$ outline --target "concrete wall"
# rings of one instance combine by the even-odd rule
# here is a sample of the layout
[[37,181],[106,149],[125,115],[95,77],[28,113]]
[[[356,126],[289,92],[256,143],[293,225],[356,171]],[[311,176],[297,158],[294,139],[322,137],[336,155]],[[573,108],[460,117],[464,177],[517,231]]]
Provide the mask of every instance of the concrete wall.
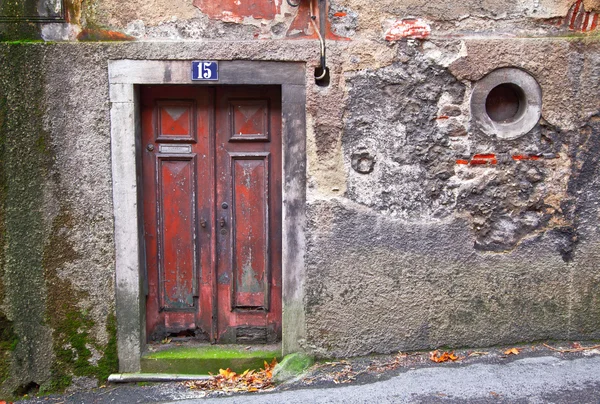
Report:
[[[122,59],[191,59],[304,61],[307,67],[307,240],[305,291],[306,338],[298,343],[309,352],[324,356],[344,356],[448,346],[477,346],[543,339],[588,339],[600,337],[600,273],[598,262],[598,158],[600,146],[600,38],[593,25],[599,1],[398,1],[332,0],[328,13],[327,53],[332,83],[327,87],[316,86],[312,75],[319,62],[319,46],[308,18],[308,2],[294,9],[284,1],[265,1],[254,9],[236,9],[234,2],[168,1],[66,0],[62,22],[18,22],[29,10],[0,8],[0,89],[0,375],[3,395],[37,386],[50,390],[89,385],[115,369],[114,248],[107,61]],[[469,101],[473,84],[492,70],[508,65],[524,69],[536,78],[542,90],[542,116],[535,128],[516,140],[503,140],[483,133],[471,123]],[[57,42],[22,42],[34,38]]]

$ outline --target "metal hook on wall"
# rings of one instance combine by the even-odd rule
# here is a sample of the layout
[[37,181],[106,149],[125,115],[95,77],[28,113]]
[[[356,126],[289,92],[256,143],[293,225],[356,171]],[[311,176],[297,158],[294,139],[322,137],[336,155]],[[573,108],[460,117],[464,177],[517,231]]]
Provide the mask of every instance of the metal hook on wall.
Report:
[[321,72],[318,76],[315,72],[315,80],[318,82],[326,77],[328,70],[326,66],[326,49],[324,37],[325,33],[326,25],[326,20],[324,16],[326,12],[326,0],[318,0],[319,12],[319,26],[315,23],[316,17],[313,10],[313,1],[309,0],[310,8],[310,18],[316,32],[318,36],[320,43],[320,51],[321,55],[320,60],[320,70]]
[[[308,0],[310,9],[310,20],[318,36],[320,44],[320,66],[315,71],[315,80],[317,85],[322,86],[327,86],[329,83],[329,70],[326,65],[326,46],[324,38],[326,34],[326,26],[327,0]],[[316,22],[317,17],[314,12],[313,5],[313,1],[318,1],[319,26]],[[298,0],[295,2],[292,0],[287,0],[288,4],[293,7],[298,7],[301,3],[302,0]]]

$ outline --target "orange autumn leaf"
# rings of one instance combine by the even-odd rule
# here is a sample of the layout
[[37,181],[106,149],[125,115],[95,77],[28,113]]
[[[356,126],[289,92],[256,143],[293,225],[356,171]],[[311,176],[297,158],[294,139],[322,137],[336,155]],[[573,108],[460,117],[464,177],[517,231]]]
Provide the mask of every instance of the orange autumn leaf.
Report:
[[503,353],[506,355],[518,355],[520,353],[521,349],[517,348],[512,348],[507,350]]
[[430,360],[434,362],[439,363],[450,361],[455,361],[459,359],[459,357],[458,356],[454,354],[454,351],[450,352],[444,352],[440,354],[438,350],[434,350],[436,351],[430,352]]
[[271,363],[264,362],[265,368],[260,370],[247,370],[240,374],[238,374],[229,368],[219,370],[219,374],[215,375],[211,375],[210,379],[195,381],[190,381],[183,383],[191,389],[214,390],[218,390],[231,392],[248,391],[246,392],[267,391],[273,389],[274,385],[272,381],[272,369],[278,364],[275,358]]
[[237,375],[236,372],[234,372],[229,368],[225,369],[219,369],[219,375],[224,377],[225,379],[229,380],[233,380],[236,376]]

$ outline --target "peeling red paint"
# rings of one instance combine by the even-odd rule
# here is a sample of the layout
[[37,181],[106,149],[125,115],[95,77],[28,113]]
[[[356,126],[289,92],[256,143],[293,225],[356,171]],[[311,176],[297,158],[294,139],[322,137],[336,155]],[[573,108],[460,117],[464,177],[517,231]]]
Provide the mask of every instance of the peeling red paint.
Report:
[[512,159],[517,161],[526,160],[538,160],[542,157],[534,155],[533,155],[514,155],[513,154]]
[[592,31],[596,29],[598,25],[599,16],[598,14],[594,14],[593,16],[593,20],[590,28],[589,31]]
[[335,17],[339,18],[347,16],[347,13],[345,12],[337,12],[333,14],[333,17]]
[[497,162],[496,155],[492,153],[488,153],[484,154],[477,154],[473,156],[470,160],[462,159],[456,160],[456,164],[467,165],[486,165],[490,164],[494,165],[498,163]]
[[565,17],[555,18],[546,21],[546,22],[568,30],[582,32],[588,32],[596,30],[598,25],[598,13],[592,11],[586,12],[584,7],[583,0],[577,0],[571,7]]
[[493,159],[497,156],[495,154],[489,153],[487,154],[477,154],[473,156],[473,159]]
[[[283,0],[264,0],[256,1],[228,0],[224,1],[204,0],[194,0],[194,6],[199,8],[202,12],[212,19],[220,20],[225,22],[242,23],[245,18],[251,18],[267,20],[273,21],[277,15],[281,14],[281,5]],[[305,39],[318,37],[311,23],[310,12],[310,5],[309,1],[302,1],[297,9],[297,13],[288,30],[286,36],[290,38],[300,38]],[[330,21],[327,19],[325,39],[333,40],[348,39],[336,35],[332,32]],[[313,7],[314,11],[317,16],[317,23],[319,20],[317,1],[313,0]],[[347,13],[340,12],[333,15],[335,17],[343,17]],[[254,37],[261,37],[257,33]]]
[[435,119],[442,120],[449,119],[449,116],[445,115],[442,115],[438,117]]
[[[318,39],[318,36],[313,27],[310,16],[310,3],[307,1],[303,1],[298,8],[297,14],[287,32],[286,36],[291,39]],[[339,36],[333,33],[331,29],[331,24],[328,18],[326,24],[326,28],[325,39],[332,40],[349,40],[349,38]],[[313,11],[316,15],[316,21],[318,25],[319,18],[318,5],[316,1],[312,0],[313,2]],[[342,14],[346,15],[346,13],[336,13],[333,17],[342,17],[336,14]]]
[[572,7],[570,11],[569,12],[570,14],[572,9],[573,10],[569,25],[569,29],[574,30],[575,28],[575,23],[579,12],[582,5],[582,0],[578,0],[575,4],[573,9]]
[[205,14],[209,16],[209,18],[221,20],[227,22],[242,22],[245,17],[270,20],[274,19],[276,15],[280,13],[281,1],[272,0],[254,1],[228,0],[223,1],[205,0],[194,0],[193,5],[201,10]]
[[497,164],[497,160],[495,159],[481,159],[483,160],[472,159],[469,164],[472,165],[485,165],[490,164],[494,165]]
[[135,40],[135,38],[120,32],[107,30],[95,29],[90,29],[86,28],[81,31],[78,35],[76,40],[83,41],[130,41]]
[[431,30],[429,25],[421,19],[403,19],[401,20],[396,20],[385,34],[385,39],[388,41],[396,41],[404,38],[419,39],[424,39],[430,36]]
[[[476,165],[497,164],[498,160],[496,154],[492,153],[475,154],[470,160],[466,159],[462,159],[456,160],[456,164],[468,165]],[[559,157],[557,154],[550,153],[546,155],[524,154],[515,154],[509,157],[515,161],[523,161],[530,160],[535,161],[545,159],[558,159]]]

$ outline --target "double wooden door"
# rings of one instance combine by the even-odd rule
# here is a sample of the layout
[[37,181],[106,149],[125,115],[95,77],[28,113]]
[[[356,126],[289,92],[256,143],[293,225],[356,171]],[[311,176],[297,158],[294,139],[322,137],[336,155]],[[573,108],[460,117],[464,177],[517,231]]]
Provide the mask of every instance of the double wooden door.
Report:
[[199,339],[223,343],[268,343],[281,338],[281,98],[280,86],[146,86],[141,89],[142,145],[142,186],[147,290],[146,315],[148,339],[160,339],[166,336],[193,336]]

